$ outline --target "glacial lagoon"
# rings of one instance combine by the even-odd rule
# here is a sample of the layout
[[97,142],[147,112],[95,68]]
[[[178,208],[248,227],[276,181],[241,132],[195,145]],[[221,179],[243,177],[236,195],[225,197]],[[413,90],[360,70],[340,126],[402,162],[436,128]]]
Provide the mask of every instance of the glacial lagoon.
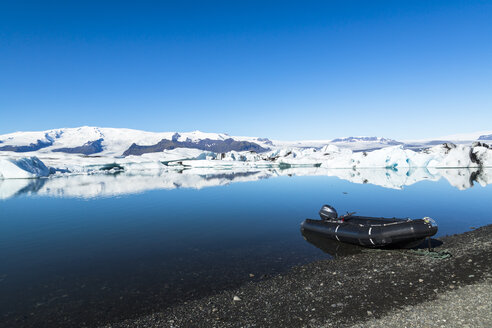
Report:
[[420,218],[428,215],[439,223],[438,236],[463,232],[492,222],[492,202],[491,170],[454,169],[398,173],[393,170],[341,170],[329,172],[304,169],[211,172],[207,173],[179,172],[160,175],[136,176],[121,174],[66,176],[46,179],[0,180],[0,316],[5,324],[31,327],[70,326],[111,321],[142,315],[159,309],[283,272],[296,265],[332,257],[303,239],[299,229],[300,222],[307,217],[315,218],[322,203],[332,204],[341,213],[356,211],[360,215]]

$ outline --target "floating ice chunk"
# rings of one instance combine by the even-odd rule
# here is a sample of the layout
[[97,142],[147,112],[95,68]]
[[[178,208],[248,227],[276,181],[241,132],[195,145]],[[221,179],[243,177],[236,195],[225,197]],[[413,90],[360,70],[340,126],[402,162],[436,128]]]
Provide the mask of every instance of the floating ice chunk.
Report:
[[36,157],[20,158],[10,158],[0,158],[0,178],[6,179],[29,178],[45,177],[49,175],[50,171],[48,167],[40,160]]

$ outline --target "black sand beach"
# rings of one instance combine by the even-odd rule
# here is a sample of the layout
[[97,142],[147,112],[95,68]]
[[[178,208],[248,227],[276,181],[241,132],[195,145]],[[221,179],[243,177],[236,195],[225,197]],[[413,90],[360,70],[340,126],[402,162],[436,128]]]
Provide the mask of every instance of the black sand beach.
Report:
[[[459,316],[474,322],[433,322],[438,327],[456,326],[470,324],[477,326],[490,322],[492,298],[485,290],[490,290],[492,272],[492,224],[466,233],[439,238],[442,243],[435,251],[448,252],[453,256],[439,260],[407,250],[368,250],[330,260],[320,261],[295,268],[287,273],[258,282],[251,282],[237,289],[225,291],[213,296],[183,303],[150,315],[117,323],[108,324],[104,327],[340,327],[378,325],[378,320],[386,320],[386,324],[398,326],[400,321],[391,318],[403,320],[400,311],[410,312],[423,304],[440,304],[446,302],[447,306],[441,308],[456,315],[464,308],[451,300],[461,292],[471,294],[476,288],[478,297],[483,298],[474,316]],[[410,316],[405,321],[413,327],[423,326],[424,322]],[[441,313],[443,318],[450,317],[446,313]]]

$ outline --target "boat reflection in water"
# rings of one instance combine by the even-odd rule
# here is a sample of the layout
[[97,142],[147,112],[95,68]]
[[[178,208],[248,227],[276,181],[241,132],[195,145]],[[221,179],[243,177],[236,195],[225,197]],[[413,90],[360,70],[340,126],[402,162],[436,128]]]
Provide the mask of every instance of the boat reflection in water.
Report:
[[364,249],[363,247],[355,245],[344,243],[334,240],[328,238],[318,233],[300,229],[304,239],[308,242],[334,258],[361,253]]
[[[301,233],[306,241],[318,248],[333,258],[337,258],[361,253],[371,251],[371,248],[368,248],[360,246],[337,241],[330,239],[325,236],[316,232],[309,231],[301,228]],[[427,249],[429,246],[433,249],[440,247],[443,243],[442,241],[432,238],[430,240],[430,245],[428,244],[428,240],[422,241],[417,242],[408,248],[417,249]],[[389,247],[379,248],[382,249],[393,250],[396,248]]]

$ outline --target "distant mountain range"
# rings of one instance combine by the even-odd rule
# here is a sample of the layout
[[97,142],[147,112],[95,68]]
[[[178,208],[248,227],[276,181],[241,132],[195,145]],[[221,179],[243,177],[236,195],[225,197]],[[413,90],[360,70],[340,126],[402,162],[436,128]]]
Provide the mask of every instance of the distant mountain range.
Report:
[[246,151],[261,153],[286,147],[303,148],[320,148],[326,145],[333,144],[340,148],[346,148],[356,151],[369,151],[402,144],[403,148],[419,150],[423,148],[444,143],[469,144],[475,141],[492,141],[492,132],[476,133],[465,135],[459,135],[442,138],[412,141],[399,141],[387,138],[362,136],[338,138],[327,140],[288,141],[274,141],[266,138],[248,137],[232,137],[226,134],[214,133],[205,133],[198,131],[184,133],[170,132],[157,133],[126,129],[88,127],[81,127],[79,128],[67,128],[36,132],[17,132],[0,136],[0,152],[29,153],[61,153],[87,155],[114,156],[120,156],[124,157],[133,155],[137,156],[149,153],[155,153],[180,148],[185,148],[218,153],[226,153],[232,151],[242,152]]
[[338,138],[331,140],[332,143],[349,142],[378,142],[382,144],[395,145],[403,144],[403,143],[392,139],[388,139],[379,137],[347,137],[345,138]]
[[92,155],[96,154],[103,155],[121,156],[140,155],[147,153],[161,152],[178,148],[187,148],[222,153],[232,151],[253,151],[259,153],[270,150],[271,141],[265,138],[231,137],[226,134],[206,133],[198,131],[186,133],[167,132],[161,133],[147,132],[138,130],[91,127],[81,127],[79,128],[71,128],[51,130],[38,132],[18,132],[4,135],[0,135],[0,151],[6,151],[19,153],[38,152],[44,153],[51,152],[57,152],[73,154]]

